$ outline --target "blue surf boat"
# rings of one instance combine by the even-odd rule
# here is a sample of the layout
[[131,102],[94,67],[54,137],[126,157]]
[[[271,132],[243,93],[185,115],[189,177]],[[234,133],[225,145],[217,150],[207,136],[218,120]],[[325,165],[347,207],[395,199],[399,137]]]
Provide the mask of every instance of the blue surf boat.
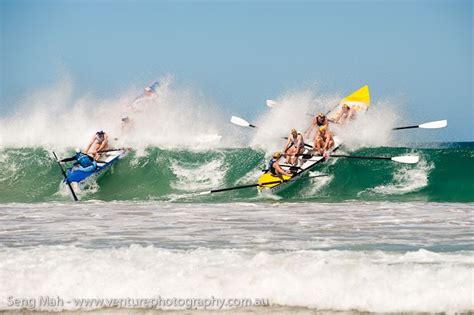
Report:
[[71,183],[81,183],[89,179],[96,178],[103,174],[109,169],[120,159],[126,155],[128,151],[125,148],[120,150],[112,151],[103,153],[101,157],[97,162],[97,167],[92,171],[85,171],[74,167],[68,168],[66,173],[67,179],[64,179],[65,184],[68,180]]

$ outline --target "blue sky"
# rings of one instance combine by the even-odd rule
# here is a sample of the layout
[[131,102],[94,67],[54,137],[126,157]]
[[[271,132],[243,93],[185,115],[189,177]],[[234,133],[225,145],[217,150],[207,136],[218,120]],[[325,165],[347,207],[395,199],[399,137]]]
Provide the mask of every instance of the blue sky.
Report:
[[157,77],[168,74],[203,91],[213,102],[249,116],[261,113],[264,100],[281,94],[290,89],[309,86],[312,82],[319,82],[329,94],[349,92],[367,83],[371,88],[373,100],[401,96],[413,117],[407,117],[407,122],[420,122],[448,118],[451,126],[435,140],[474,140],[473,122],[473,29],[472,24],[473,6],[471,1],[274,1],[251,2],[157,1],[0,0],[1,17],[0,112],[5,116],[26,93],[54,85],[65,71],[74,78],[76,93],[92,93],[101,97],[109,97],[132,85],[149,83]]

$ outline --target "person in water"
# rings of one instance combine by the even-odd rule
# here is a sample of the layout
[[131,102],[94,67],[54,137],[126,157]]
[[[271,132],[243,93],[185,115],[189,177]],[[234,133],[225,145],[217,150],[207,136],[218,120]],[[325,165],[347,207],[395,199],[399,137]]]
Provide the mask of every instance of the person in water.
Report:
[[129,115],[139,113],[143,111],[147,104],[154,101],[158,96],[158,88],[160,87],[160,83],[157,80],[150,85],[144,88],[143,94],[139,96],[130,104],[126,106],[125,110],[127,113],[123,115],[122,120],[121,118],[123,124],[128,124],[132,121]]
[[281,176],[283,175],[290,176],[291,178],[292,174],[293,173],[283,170],[279,163],[280,158],[282,154],[279,152],[275,152],[272,157],[273,158],[269,161],[268,168],[269,171],[272,175],[277,176]]
[[334,141],[332,132],[328,130],[328,128],[324,125],[320,127],[319,126],[318,132],[315,138],[314,139],[313,147],[317,152],[317,153],[321,155],[325,155],[326,151],[330,149],[334,146]]
[[342,124],[346,123],[347,121],[355,119],[356,115],[355,109],[350,107],[348,104],[344,104],[341,111],[340,111],[338,115],[335,119],[335,123]]
[[95,160],[90,156],[86,154],[85,154],[78,149],[77,148],[76,153],[73,157],[63,159],[59,162],[65,163],[63,162],[75,161],[73,168],[73,170],[77,170],[85,172],[92,172],[97,168],[97,164]]
[[86,155],[91,155],[97,161],[100,157],[101,153],[100,151],[106,150],[108,146],[108,135],[102,130],[100,130],[96,132],[96,133],[92,138],[85,151]]
[[286,163],[295,164],[296,164],[298,158],[297,155],[298,154],[302,153],[304,150],[304,139],[302,134],[297,132],[297,130],[293,128],[291,131],[290,135],[288,136],[288,140],[284,147],[283,151],[286,157]]
[[329,121],[327,117],[322,113],[318,113],[317,115],[313,117],[310,127],[306,130],[305,134],[306,138],[314,138],[313,133],[317,131],[319,127],[324,125],[328,127],[329,123]]

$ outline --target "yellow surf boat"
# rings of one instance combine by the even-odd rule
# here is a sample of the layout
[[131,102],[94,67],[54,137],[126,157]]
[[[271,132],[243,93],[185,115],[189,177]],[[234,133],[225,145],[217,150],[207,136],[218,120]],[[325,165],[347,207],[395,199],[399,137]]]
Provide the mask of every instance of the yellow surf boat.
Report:
[[[308,171],[312,169],[317,165],[325,161],[327,159],[322,156],[311,156],[311,149],[306,148],[298,167],[293,167],[285,164],[283,155],[280,159],[279,162],[282,168],[287,171],[292,171],[293,176],[291,177],[285,175],[281,176],[276,176],[267,171],[259,177],[257,187],[260,192],[271,193],[277,193],[287,188],[309,173]],[[338,105],[334,108],[326,115],[330,121],[335,119],[339,114],[344,104],[346,104],[358,112],[364,112],[370,107],[370,95],[368,86],[365,85],[340,101]],[[335,143],[334,147],[330,153],[334,152],[342,145],[341,141],[338,137],[334,137]]]

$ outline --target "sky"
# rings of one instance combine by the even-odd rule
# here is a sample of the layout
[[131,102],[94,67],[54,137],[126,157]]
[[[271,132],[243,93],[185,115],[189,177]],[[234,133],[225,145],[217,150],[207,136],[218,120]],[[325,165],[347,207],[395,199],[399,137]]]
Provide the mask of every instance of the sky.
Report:
[[406,123],[416,123],[447,118],[450,126],[435,141],[474,141],[473,68],[473,1],[187,1],[61,0],[0,0],[1,53],[0,68],[0,116],[9,115],[26,94],[55,85],[66,73],[74,79],[75,92],[80,95],[90,93],[106,98],[134,85],[145,85],[159,77],[169,74],[179,81],[197,88],[214,102],[235,112],[250,116],[261,113],[264,100],[280,95],[291,89],[305,88],[316,82],[327,93],[348,93],[365,84],[370,85],[372,100],[398,97],[410,113]]

